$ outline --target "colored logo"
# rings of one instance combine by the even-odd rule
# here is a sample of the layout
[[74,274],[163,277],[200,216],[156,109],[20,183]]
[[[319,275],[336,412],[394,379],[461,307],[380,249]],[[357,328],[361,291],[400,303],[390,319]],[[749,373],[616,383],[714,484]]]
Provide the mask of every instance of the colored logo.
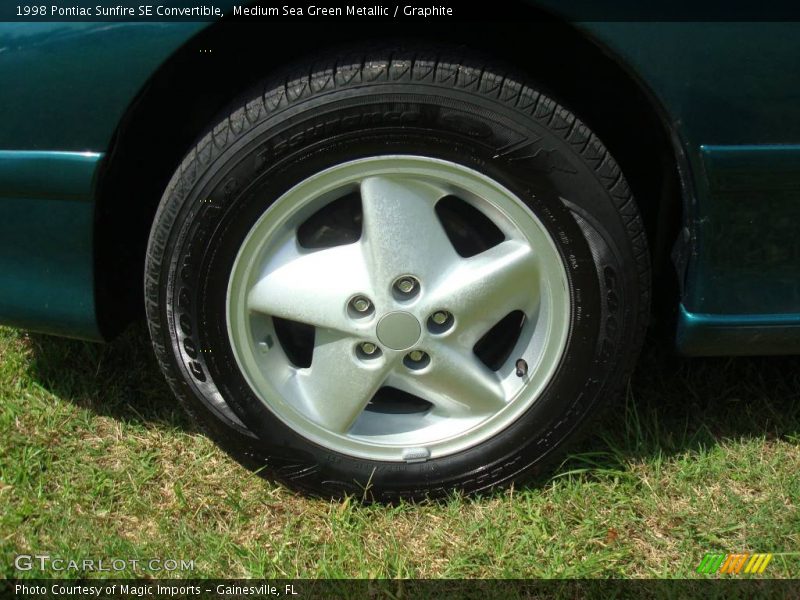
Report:
[[763,573],[774,555],[770,553],[742,553],[738,554],[706,553],[704,557],[697,568],[697,572],[703,574],[712,574],[716,573],[725,574],[759,574]]

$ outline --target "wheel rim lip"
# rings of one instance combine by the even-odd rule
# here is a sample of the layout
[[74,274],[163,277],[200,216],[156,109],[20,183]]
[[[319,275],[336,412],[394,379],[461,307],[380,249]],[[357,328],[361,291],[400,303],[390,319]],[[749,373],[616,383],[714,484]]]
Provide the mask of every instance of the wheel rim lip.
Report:
[[[238,252],[229,278],[226,301],[226,317],[229,342],[240,372],[255,395],[270,412],[302,437],[336,452],[364,459],[404,462],[409,455],[436,458],[453,454],[478,445],[514,423],[537,401],[559,368],[567,342],[571,318],[571,304],[565,263],[549,232],[536,215],[514,194],[497,181],[469,167],[441,159],[414,155],[383,155],[344,162],[314,174],[292,187],[271,204],[251,228]],[[244,303],[254,272],[263,267],[268,248],[289,234],[293,223],[301,222],[325,203],[325,196],[373,175],[386,173],[443,178],[458,187],[471,183],[474,187],[463,188],[486,203],[498,218],[505,219],[504,228],[514,227],[526,240],[540,245],[537,251],[547,254],[547,276],[541,276],[541,306],[549,312],[544,332],[538,331],[544,350],[532,372],[536,374],[500,411],[462,431],[438,440],[426,440],[420,444],[380,442],[359,435],[341,434],[328,430],[301,413],[262,372],[258,364],[258,352],[249,322],[248,309]],[[376,323],[393,310],[382,315],[373,315],[364,320]],[[414,347],[423,350],[425,329],[423,325],[423,335]],[[407,307],[398,305],[396,311],[405,311]],[[403,354],[409,350],[389,350]],[[514,351],[507,360],[513,362]],[[528,228],[517,225],[521,220]],[[352,359],[357,360],[354,350]]]

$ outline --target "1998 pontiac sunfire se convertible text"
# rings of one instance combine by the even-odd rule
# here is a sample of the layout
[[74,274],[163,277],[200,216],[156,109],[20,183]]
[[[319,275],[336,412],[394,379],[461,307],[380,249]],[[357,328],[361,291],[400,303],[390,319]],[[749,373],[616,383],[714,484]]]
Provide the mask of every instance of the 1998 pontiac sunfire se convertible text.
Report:
[[623,384],[634,365],[650,315],[670,323],[678,350],[689,355],[799,353],[800,343],[800,29],[796,23],[593,21],[575,24],[571,0],[542,0],[528,9],[535,18],[504,23],[431,21],[409,33],[389,21],[285,21],[0,23],[0,319],[6,324],[87,339],[110,339],[138,314],[146,313],[157,358],[176,396],[228,452],[297,489],[330,497],[351,493],[381,501],[440,496],[455,488],[474,493],[541,471]]

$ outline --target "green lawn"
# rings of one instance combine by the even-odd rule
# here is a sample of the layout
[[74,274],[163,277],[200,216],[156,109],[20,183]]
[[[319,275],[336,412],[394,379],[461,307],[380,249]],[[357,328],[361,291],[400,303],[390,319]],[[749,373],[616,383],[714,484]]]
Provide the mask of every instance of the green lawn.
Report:
[[[111,345],[104,346],[0,329],[0,576],[14,577],[13,558],[18,553],[45,553],[64,558],[171,558],[195,560],[193,576],[344,577],[690,577],[705,552],[776,552],[766,576],[800,578],[800,541],[800,357],[745,359],[680,359],[648,349],[626,395],[610,410],[595,431],[547,481],[478,499],[451,498],[447,503],[388,507],[308,500],[251,474],[229,458],[193,427],[171,396],[152,358],[144,328],[139,326]],[[30,570],[29,576],[53,574]]]

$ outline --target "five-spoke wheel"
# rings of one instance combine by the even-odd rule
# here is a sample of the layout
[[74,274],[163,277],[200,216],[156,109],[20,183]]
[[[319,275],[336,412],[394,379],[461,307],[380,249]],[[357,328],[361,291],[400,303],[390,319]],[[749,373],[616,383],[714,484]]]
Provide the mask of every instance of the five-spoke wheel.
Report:
[[[248,233],[230,276],[228,311],[230,340],[240,367],[263,402],[288,424],[307,437],[343,453],[374,459],[393,460],[442,456],[475,445],[518,417],[536,398],[557,368],[568,332],[570,307],[564,264],[548,232],[524,204],[500,184],[463,165],[424,157],[395,155],[346,162],[302,181],[274,202]],[[494,244],[460,252],[447,232],[455,225],[436,207],[444,200],[475,212],[478,232]],[[336,205],[348,211],[356,227],[357,240],[330,238],[325,245],[305,243],[306,223],[333,231],[342,220]],[[306,344],[292,344],[291,329],[307,329]],[[520,378],[514,363],[522,358],[531,368]],[[490,358],[480,355],[480,343],[496,348]]]

